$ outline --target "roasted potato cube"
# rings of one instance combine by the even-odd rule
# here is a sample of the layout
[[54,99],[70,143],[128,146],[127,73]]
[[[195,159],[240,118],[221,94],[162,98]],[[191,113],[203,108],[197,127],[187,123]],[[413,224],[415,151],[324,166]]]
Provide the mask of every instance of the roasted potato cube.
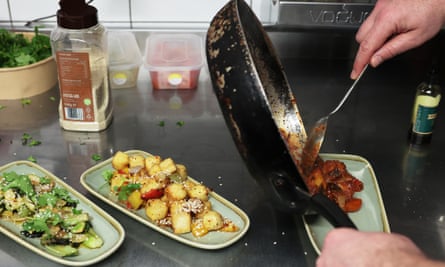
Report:
[[204,205],[201,211],[200,212],[195,214],[195,217],[198,218],[202,218],[206,213],[212,209],[212,206],[210,201],[202,201],[203,205]]
[[112,159],[112,166],[117,170],[121,170],[129,166],[129,157],[126,153],[119,151],[117,152],[116,152]]
[[141,194],[139,190],[135,190],[129,195],[127,200],[130,205],[132,209],[139,209],[139,208],[142,204],[143,203],[143,199],[141,198]]
[[179,213],[171,216],[172,220],[172,226],[174,233],[179,234],[187,233],[191,231],[191,215],[188,213],[182,212],[184,213]]
[[168,199],[171,200],[182,200],[186,198],[187,196],[187,192],[182,184],[177,183],[173,183],[168,185],[165,190],[165,194],[166,194]]
[[221,229],[224,225],[224,221],[223,218],[220,213],[219,213],[215,211],[207,211],[202,218],[204,227],[208,230],[210,231],[217,230]]
[[182,183],[188,192],[194,185],[195,187],[196,183],[188,179],[186,180]]
[[147,201],[145,208],[145,212],[148,218],[149,218],[154,221],[159,220],[160,220],[166,217],[168,213],[168,207],[167,203],[159,199],[151,199]]
[[228,232],[235,232],[239,230],[239,229],[232,221],[226,220],[225,219],[224,226],[220,229],[219,230],[219,231]]
[[148,171],[149,176],[154,176],[158,173],[161,172],[161,169],[159,164],[155,164],[157,165],[152,165],[152,166]]
[[117,192],[122,185],[127,181],[128,181],[128,178],[124,175],[116,174],[111,178],[110,183],[110,188],[112,192]]
[[145,165],[145,160],[143,156],[141,155],[133,155],[129,156],[129,166],[130,168],[139,167],[144,167]]
[[181,164],[176,164],[176,171],[180,176],[182,180],[186,180],[188,177],[187,171],[185,166]]
[[188,212],[183,211],[182,204],[183,206],[183,201],[174,201],[170,206],[170,213],[172,222],[172,226],[174,233],[179,234],[187,233],[191,231],[191,225],[192,221],[191,214]]
[[153,156],[151,155],[145,158],[145,167],[148,172],[154,165],[160,165],[158,164],[162,161],[161,160],[160,156]]
[[195,184],[195,185],[189,188],[188,190],[188,194],[190,198],[197,198],[203,201],[207,201],[208,199],[208,195],[209,191],[207,187],[203,185],[199,184]]
[[205,228],[203,223],[202,219],[194,219],[191,226],[191,231],[194,237],[200,237],[206,235],[209,231],[209,230]]
[[174,173],[176,170],[176,166],[174,162],[171,158],[167,158],[163,160],[162,160],[159,165],[161,169],[164,173],[169,174]]

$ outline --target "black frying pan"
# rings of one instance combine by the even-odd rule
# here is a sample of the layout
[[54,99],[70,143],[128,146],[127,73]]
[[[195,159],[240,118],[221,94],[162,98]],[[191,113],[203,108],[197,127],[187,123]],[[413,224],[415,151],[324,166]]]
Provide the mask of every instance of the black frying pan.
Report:
[[300,164],[303,145],[306,139],[306,133],[297,106],[281,64],[275,52],[271,42],[258,19],[248,5],[242,0],[231,0],[216,14],[211,23],[207,35],[206,44],[207,60],[213,87],[226,122],[239,151],[253,177],[261,184],[263,188],[277,205],[291,212],[302,214],[309,210],[315,210],[328,219],[333,226],[340,227],[356,227],[347,215],[332,201],[322,194],[310,195],[302,178]]

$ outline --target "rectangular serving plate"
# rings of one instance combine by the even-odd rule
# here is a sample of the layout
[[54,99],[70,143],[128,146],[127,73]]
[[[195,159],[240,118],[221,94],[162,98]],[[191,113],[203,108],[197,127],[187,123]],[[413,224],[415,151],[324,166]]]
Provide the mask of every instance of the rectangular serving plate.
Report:
[[[323,160],[339,160],[345,164],[349,173],[358,179],[363,182],[364,187],[362,191],[355,193],[355,197],[362,199],[362,206],[360,211],[348,213],[349,216],[360,231],[377,232],[390,232],[390,228],[387,217],[383,201],[375,174],[371,165],[367,160],[360,156],[347,154],[319,154]],[[304,215],[303,218],[306,231],[311,242],[316,252],[320,254],[324,240],[327,234],[333,227],[326,219],[318,215]]]
[[[104,171],[113,170],[111,163],[112,157],[105,161],[94,166],[83,173],[80,179],[82,185],[93,195],[132,218],[164,235],[182,243],[198,248],[212,250],[223,248],[232,244],[241,238],[247,231],[250,225],[250,221],[247,215],[239,208],[221,196],[214,192],[210,192],[209,199],[212,205],[212,209],[220,213],[223,217],[231,220],[235,225],[239,227],[239,230],[235,232],[225,232],[213,231],[201,237],[194,237],[191,233],[183,234],[175,234],[168,228],[159,226],[148,218],[145,213],[144,208],[136,211],[127,209],[124,205],[117,200],[116,196],[110,193],[110,187],[102,175]],[[130,155],[138,154],[146,157],[152,154],[143,151],[137,150],[130,150],[123,153]],[[199,183],[189,176],[190,180],[196,183]]]
[[96,249],[80,248],[77,256],[61,258],[48,253],[40,243],[40,238],[27,238],[20,234],[21,226],[10,221],[4,220],[0,220],[0,231],[4,234],[20,244],[41,256],[58,263],[68,266],[87,266],[98,262],[106,258],[119,248],[125,237],[125,232],[120,223],[88,199],[50,172],[38,165],[29,161],[15,161],[0,167],[0,174],[8,172],[15,172],[19,174],[34,174],[38,176],[44,176],[49,177],[54,180],[57,186],[66,189],[74,199],[79,199],[78,209],[81,209],[89,214],[93,227],[96,232],[104,241],[103,247]]

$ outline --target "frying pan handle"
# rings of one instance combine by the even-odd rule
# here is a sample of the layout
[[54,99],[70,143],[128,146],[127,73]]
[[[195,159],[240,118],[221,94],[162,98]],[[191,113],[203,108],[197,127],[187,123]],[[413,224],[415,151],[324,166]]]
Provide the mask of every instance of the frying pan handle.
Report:
[[325,218],[335,227],[347,227],[357,229],[355,225],[346,213],[334,202],[328,198],[328,197],[321,193],[318,193],[311,196],[310,201],[310,206],[321,215]]

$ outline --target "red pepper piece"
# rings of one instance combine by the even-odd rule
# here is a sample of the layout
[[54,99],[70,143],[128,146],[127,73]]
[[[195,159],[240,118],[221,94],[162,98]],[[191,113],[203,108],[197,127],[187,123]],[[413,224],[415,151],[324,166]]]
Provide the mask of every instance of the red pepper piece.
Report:
[[152,189],[146,192],[141,195],[141,198],[145,200],[151,199],[158,198],[162,197],[164,190],[162,189]]

